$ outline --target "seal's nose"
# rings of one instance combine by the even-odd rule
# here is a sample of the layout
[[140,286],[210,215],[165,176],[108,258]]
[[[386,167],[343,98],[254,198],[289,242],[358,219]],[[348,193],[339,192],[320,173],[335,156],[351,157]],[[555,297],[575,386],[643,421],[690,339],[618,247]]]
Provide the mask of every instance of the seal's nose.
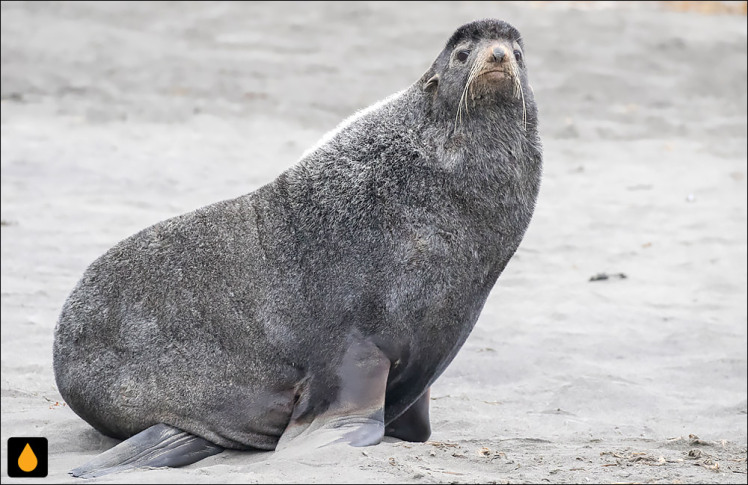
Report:
[[492,50],[493,57],[495,61],[496,62],[501,63],[503,60],[506,54],[505,50],[500,46],[495,46]]

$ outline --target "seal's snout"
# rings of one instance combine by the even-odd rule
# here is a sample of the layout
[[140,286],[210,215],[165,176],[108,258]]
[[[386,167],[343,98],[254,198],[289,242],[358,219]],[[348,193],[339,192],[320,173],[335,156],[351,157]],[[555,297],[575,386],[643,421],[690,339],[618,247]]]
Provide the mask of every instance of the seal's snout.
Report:
[[506,58],[508,53],[506,48],[500,45],[492,46],[491,54],[492,52],[492,60],[497,63],[501,63]]
[[494,41],[488,45],[484,46],[478,59],[479,65],[477,71],[479,77],[484,78],[484,82],[490,79],[497,81],[501,80],[506,81],[513,77],[515,73],[514,65],[515,61],[511,48],[506,42],[498,41]]

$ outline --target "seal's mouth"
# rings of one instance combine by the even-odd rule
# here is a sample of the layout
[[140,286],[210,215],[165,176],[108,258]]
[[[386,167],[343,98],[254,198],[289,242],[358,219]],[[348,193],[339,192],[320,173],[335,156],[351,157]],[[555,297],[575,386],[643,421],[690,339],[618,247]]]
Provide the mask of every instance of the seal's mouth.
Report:
[[466,94],[471,100],[480,99],[491,94],[501,94],[507,96],[514,96],[518,81],[515,77],[517,73],[508,66],[503,66],[499,67],[490,67],[476,72],[470,81],[470,85]]
[[513,78],[513,73],[504,69],[492,69],[490,70],[486,70],[479,73],[475,76],[477,78],[486,77],[490,79],[495,79],[500,80]]

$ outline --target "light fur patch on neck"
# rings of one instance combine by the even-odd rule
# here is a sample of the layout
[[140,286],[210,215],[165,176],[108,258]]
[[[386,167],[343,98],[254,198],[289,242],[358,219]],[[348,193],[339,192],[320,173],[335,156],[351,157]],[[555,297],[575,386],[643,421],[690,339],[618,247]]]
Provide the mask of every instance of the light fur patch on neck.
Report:
[[342,121],[333,129],[324,134],[313,146],[309,148],[302,154],[301,159],[305,158],[326,144],[335,136],[348,126],[364,116],[375,111],[392,102],[402,96],[408,88],[405,88],[367,107],[357,111],[353,114]]

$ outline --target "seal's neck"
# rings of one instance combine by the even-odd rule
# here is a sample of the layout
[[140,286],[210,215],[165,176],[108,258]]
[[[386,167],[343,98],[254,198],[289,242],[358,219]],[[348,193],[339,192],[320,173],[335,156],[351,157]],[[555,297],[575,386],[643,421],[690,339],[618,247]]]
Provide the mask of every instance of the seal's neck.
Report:
[[[528,99],[524,105],[513,100],[494,100],[490,103],[472,103],[461,119],[455,120],[451,113],[433,110],[427,98],[413,96],[412,100],[423,114],[424,122],[421,127],[425,139],[436,154],[435,160],[443,165],[444,169],[461,173],[472,184],[482,180],[491,180],[491,174],[501,175],[509,169],[530,172],[540,171],[541,145],[537,130],[537,110],[532,98]],[[478,180],[472,180],[474,175]]]
[[433,164],[433,169],[446,174],[443,179],[449,186],[449,191],[458,199],[467,220],[474,218],[477,226],[491,233],[518,233],[507,229],[506,225],[526,226],[532,214],[539,189],[542,169],[542,149],[537,130],[537,111],[533,99],[526,100],[526,115],[524,119],[522,106],[509,102],[498,102],[488,106],[475,105],[457,125],[451,116],[442,116],[430,108],[429,99],[415,91],[410,98],[412,111],[421,113],[424,121],[418,126],[422,140]]

